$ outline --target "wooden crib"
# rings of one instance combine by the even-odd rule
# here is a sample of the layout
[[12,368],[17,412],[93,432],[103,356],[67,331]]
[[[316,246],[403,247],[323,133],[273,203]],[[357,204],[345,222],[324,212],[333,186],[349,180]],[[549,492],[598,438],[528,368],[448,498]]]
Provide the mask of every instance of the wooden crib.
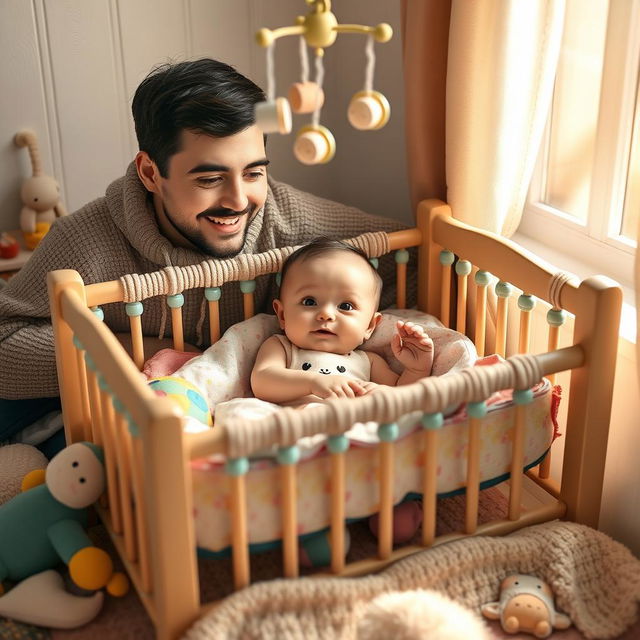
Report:
[[[240,589],[250,583],[250,563],[245,506],[245,476],[248,454],[274,441],[285,451],[295,444],[294,436],[323,432],[331,435],[330,452],[332,572],[338,575],[358,575],[378,570],[396,559],[449,539],[475,534],[502,535],[531,524],[563,518],[597,527],[600,507],[617,347],[621,290],[605,277],[593,277],[578,283],[555,270],[510,241],[455,220],[447,204],[432,199],[419,204],[416,228],[388,234],[388,249],[397,253],[397,307],[405,307],[407,248],[418,247],[418,308],[439,317],[446,325],[464,332],[471,324],[479,354],[484,355],[489,274],[498,277],[495,351],[505,355],[508,325],[518,327],[518,354],[501,364],[391,389],[393,404],[376,394],[350,400],[334,400],[312,412],[284,409],[254,431],[247,423],[248,437],[237,438],[239,425],[218,426],[199,434],[183,433],[183,417],[167,398],[157,398],[139,373],[145,355],[139,315],[131,315],[132,358],[100,318],[99,305],[125,302],[122,281],[84,285],[78,273],[68,270],[49,273],[49,291],[67,443],[88,439],[105,446],[108,491],[97,509],[161,638],[176,638],[207,609],[200,604],[189,461],[215,453],[226,453],[231,496],[232,549],[235,587]],[[350,564],[344,562],[344,474],[349,452],[344,450],[341,434],[355,421],[377,420],[386,432],[379,445],[380,523],[378,557]],[[537,510],[521,507],[523,479],[522,429],[527,408],[526,390],[541,378],[571,369],[561,483],[550,480],[547,462],[525,474],[551,495]],[[493,391],[510,388],[520,391],[513,428],[509,513],[505,519],[478,525],[478,459],[477,430],[483,415],[483,400]],[[401,414],[418,410],[424,413],[423,545],[392,549],[393,423]],[[467,468],[465,525],[462,533],[435,537],[436,505],[435,475],[438,429],[444,407],[463,402],[471,403]],[[281,464],[284,577],[298,576],[296,517],[296,465],[292,459]],[[533,302],[536,298],[550,303],[547,352],[528,356]],[[564,316],[562,309],[575,317],[572,345],[558,349],[558,332]],[[212,342],[219,337],[218,300],[210,288],[207,295]],[[509,282],[523,292],[518,299],[519,317],[508,323]],[[175,304],[171,310],[175,349],[183,348],[180,308]],[[245,316],[253,315],[251,286],[244,286]],[[467,301],[474,301],[473,317],[468,314]]]

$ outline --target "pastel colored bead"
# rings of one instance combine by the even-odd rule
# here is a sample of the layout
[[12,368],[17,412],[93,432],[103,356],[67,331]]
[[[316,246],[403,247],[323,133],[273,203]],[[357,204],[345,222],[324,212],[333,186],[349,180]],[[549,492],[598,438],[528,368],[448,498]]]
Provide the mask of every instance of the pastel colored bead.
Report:
[[462,276],[468,276],[471,272],[472,266],[470,262],[466,260],[458,260],[455,267],[456,274]]
[[377,258],[370,258],[369,261],[372,266],[377,270],[379,267],[379,259]]
[[92,307],[91,310],[94,315],[101,321],[105,320],[104,319],[104,313],[101,307]]
[[279,447],[277,454],[277,460],[279,464],[284,465],[290,465],[295,464],[299,461],[300,457],[300,452],[299,448],[295,445],[291,446],[285,447]]
[[178,377],[165,376],[157,378],[151,379],[148,384],[151,389],[160,397],[169,397],[182,411],[185,416],[191,417],[199,421],[208,426],[213,425],[211,414],[206,397],[202,393],[197,387],[186,380]]
[[249,294],[254,293],[256,288],[256,284],[255,280],[248,280],[246,281],[240,281],[240,289],[243,294]]
[[249,463],[248,458],[244,457],[240,457],[238,458],[228,459],[225,464],[225,472],[229,475],[234,476],[238,476],[243,475],[247,473],[249,469]]
[[140,301],[134,302],[126,303],[125,308],[126,314],[130,317],[134,317],[141,316],[143,312],[143,305]]
[[359,130],[375,130],[384,127],[388,121],[390,116],[390,106],[385,96],[377,91],[366,92],[366,90],[355,94],[350,101],[347,114],[349,121],[353,127]]
[[522,390],[515,390],[513,393],[513,400],[516,405],[523,405],[532,402],[533,398],[533,391],[530,389],[526,389]]
[[518,297],[517,303],[520,310],[525,311],[532,311],[535,307],[535,298],[531,295],[523,294]]
[[377,432],[380,441],[385,442],[391,442],[395,441],[398,437],[399,433],[399,429],[397,423],[384,423],[379,425]]
[[171,308],[181,308],[184,304],[184,296],[181,294],[177,294],[173,295],[167,295],[167,305]]
[[558,327],[563,325],[566,319],[566,312],[561,309],[557,309],[551,308],[547,313],[546,319],[548,324],[555,327]]
[[291,108],[287,99],[283,97],[279,97],[272,101],[268,101],[256,103],[255,108],[255,121],[258,127],[265,133],[277,133],[286,134],[290,133],[292,126],[292,119]]
[[470,417],[478,419],[483,418],[487,413],[487,407],[485,401],[479,402],[469,402],[467,405],[467,412]]
[[513,288],[508,282],[500,281],[495,285],[495,292],[497,296],[507,298],[512,294]]
[[328,448],[330,452],[335,454],[342,453],[349,449],[350,444],[348,439],[345,435],[341,434],[339,435],[329,436],[327,442]]
[[408,263],[409,259],[409,252],[405,249],[400,249],[394,252],[394,257],[396,264],[404,264]]
[[321,125],[314,126],[310,125],[302,128],[298,133],[294,145],[294,154],[299,161],[304,164],[309,165],[323,164],[329,162],[335,154],[335,139],[332,133],[325,127]]
[[221,287],[207,287],[204,292],[205,298],[210,302],[219,301],[221,297]]
[[480,270],[476,272],[474,279],[477,285],[482,286],[488,286],[491,281],[491,273],[483,270]]
[[424,414],[421,419],[422,427],[425,429],[438,429],[442,428],[444,420],[442,412],[435,412],[437,413]]
[[323,106],[324,102],[324,93],[322,88],[315,82],[304,82],[293,83],[289,89],[288,95],[288,99],[292,112],[301,114],[312,113],[317,109]]
[[442,250],[439,255],[439,261],[442,266],[451,266],[455,260],[455,256],[452,251],[446,250]]

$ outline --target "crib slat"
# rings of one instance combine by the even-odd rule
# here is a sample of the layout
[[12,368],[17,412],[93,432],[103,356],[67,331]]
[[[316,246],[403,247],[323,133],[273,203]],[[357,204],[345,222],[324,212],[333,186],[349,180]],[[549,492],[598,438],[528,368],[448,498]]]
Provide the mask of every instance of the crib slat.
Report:
[[465,523],[465,534],[473,534],[477,529],[480,475],[479,470],[479,456],[480,450],[479,431],[482,418],[486,415],[486,404],[483,402],[476,402],[467,404],[467,411],[469,415],[469,423],[467,465],[466,500]]
[[523,481],[524,451],[524,437],[526,413],[526,406],[533,398],[533,393],[529,390],[518,390],[514,392],[513,399],[516,404],[516,413],[512,445],[512,456],[509,499],[509,514],[508,516],[510,520],[518,520],[521,513],[521,498]]
[[283,541],[284,576],[289,578],[298,577],[299,573],[297,525],[297,463],[299,459],[299,449],[295,446],[280,448],[278,452],[278,461],[280,465],[280,473]]
[[131,339],[132,341],[132,354],[133,360],[139,370],[142,370],[144,363],[144,348],[141,321],[141,316],[143,312],[143,304],[138,301],[125,304],[125,311],[129,319]]
[[252,318],[255,313],[254,302],[254,294],[256,286],[255,280],[251,280],[247,281],[240,281],[240,288],[243,295],[243,305],[244,319]]
[[349,447],[349,440],[344,435],[328,436],[328,447],[331,453],[331,563],[331,569],[333,573],[338,574],[344,569],[345,561],[345,464],[345,452]]
[[440,318],[445,327],[450,328],[450,304],[451,282],[451,267],[455,259],[454,253],[444,250],[440,252],[439,259],[442,269],[441,301]]
[[126,422],[122,414],[123,406],[114,399],[114,407],[116,411],[115,422],[116,431],[115,440],[118,464],[119,478],[124,540],[127,559],[133,563],[136,559],[135,534],[133,520],[132,497],[131,468],[131,438],[128,432]]
[[511,294],[512,288],[508,283],[500,281],[496,284],[495,289],[496,295],[498,296],[497,303],[496,339],[495,352],[505,358],[506,348],[507,318],[508,312],[508,299]]
[[84,440],[93,442],[91,430],[91,417],[89,405],[87,381],[87,374],[84,356],[84,352],[80,349],[76,347],[76,353],[80,384],[80,388],[78,392],[80,396],[81,409],[82,413],[82,429]]
[[221,297],[221,289],[218,287],[212,287],[210,288],[205,288],[205,297],[208,302],[209,324],[210,344],[213,344],[219,340],[220,336],[220,326],[219,305],[219,301]]
[[139,555],[141,582],[143,591],[150,594],[152,590],[152,579],[150,561],[150,555],[147,524],[146,519],[146,500],[144,491],[143,474],[143,459],[142,444],[140,437],[134,436],[132,439],[132,449],[133,455],[131,461],[131,468],[134,490],[137,543]]
[[394,423],[386,423],[378,426],[378,436],[380,440],[379,449],[379,492],[380,498],[379,507],[378,553],[380,559],[386,559],[391,555],[393,539],[393,492],[394,470],[394,443],[398,435],[398,426]]
[[436,530],[437,475],[437,461],[438,429],[442,428],[443,418],[441,413],[427,414],[422,418],[423,432],[423,452],[424,457],[423,480],[423,508],[422,541],[423,546],[431,546],[435,540]]
[[107,491],[113,531],[119,535],[122,533],[122,524],[120,503],[119,476],[116,458],[116,450],[114,429],[115,425],[113,408],[110,395],[103,378],[99,376],[98,381],[100,388],[100,401],[101,405],[105,463],[107,478]]
[[535,306],[535,300],[531,295],[523,294],[518,297],[518,306],[520,310],[520,327],[518,353],[528,353],[530,346],[530,329],[531,313]]
[[406,308],[406,283],[407,265],[409,258],[409,252],[405,249],[400,249],[394,252],[394,257],[396,264],[396,305],[398,309],[402,309]]
[[234,587],[237,591],[249,585],[250,581],[249,547],[248,540],[246,508],[246,473],[249,468],[249,463],[246,457],[227,460],[225,471],[229,476],[231,487],[231,527]]
[[[101,411],[99,400],[99,390],[96,376],[88,362],[87,381],[87,385],[91,418],[91,428],[92,434],[91,441],[100,446],[103,444]],[[85,354],[85,359],[88,357]]]
[[488,271],[478,270],[474,277],[476,285],[476,313],[475,336],[475,345],[479,357],[485,356],[486,322],[487,294],[487,287],[491,280],[491,275]]
[[464,260],[458,260],[455,267],[458,285],[457,303],[456,310],[457,308],[456,330],[464,335],[466,331],[467,288],[468,290],[468,276],[471,271],[471,262]]
[[167,296],[167,303],[171,309],[171,319],[172,325],[173,345],[174,349],[180,351],[184,351],[183,321],[182,314],[182,307],[184,303],[184,298],[182,294],[173,295]]

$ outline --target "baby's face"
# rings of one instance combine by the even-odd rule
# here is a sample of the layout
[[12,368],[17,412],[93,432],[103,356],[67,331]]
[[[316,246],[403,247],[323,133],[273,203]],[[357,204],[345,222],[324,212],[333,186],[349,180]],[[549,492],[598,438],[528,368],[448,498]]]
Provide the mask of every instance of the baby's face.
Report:
[[333,251],[321,256],[303,259],[292,264],[288,270],[280,292],[280,299],[273,302],[282,329],[291,342],[300,348],[342,354],[347,354],[369,338],[379,321],[380,314],[376,313],[377,301],[377,287],[375,277],[366,261],[356,254],[343,251]]

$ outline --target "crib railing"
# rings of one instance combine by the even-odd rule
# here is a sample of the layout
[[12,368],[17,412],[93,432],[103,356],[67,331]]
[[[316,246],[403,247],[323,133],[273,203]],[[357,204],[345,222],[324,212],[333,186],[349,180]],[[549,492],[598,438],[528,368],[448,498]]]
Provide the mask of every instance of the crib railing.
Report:
[[[593,278],[578,284],[558,277],[552,267],[544,266],[508,241],[471,228],[451,218],[448,206],[432,200],[419,206],[418,228],[389,234],[378,253],[395,252],[398,307],[406,307],[407,248],[418,246],[418,308],[441,317],[444,323],[473,334],[479,351],[492,350],[487,334],[489,272],[499,279],[496,349],[506,355],[507,301],[508,281],[521,288],[518,355],[501,364],[425,381],[353,400],[334,400],[315,411],[299,412],[287,408],[258,424],[228,424],[197,434],[184,434],[180,414],[168,399],[156,397],[138,373],[145,359],[141,320],[144,296],[165,295],[172,314],[174,348],[183,346],[181,293],[175,274],[155,277],[155,288],[141,296],[139,283],[122,281],[85,286],[76,272],[65,271],[49,274],[49,287],[67,442],[88,439],[104,445],[108,490],[99,510],[143,602],[162,637],[173,637],[199,615],[199,600],[189,461],[216,453],[225,453],[231,496],[231,538],[235,588],[250,584],[250,570],[245,479],[250,454],[272,443],[278,443],[282,499],[284,576],[298,576],[296,513],[297,439],[303,435],[328,433],[331,493],[331,569],[334,574],[354,575],[374,570],[418,548],[392,549],[394,453],[398,417],[419,410],[423,429],[423,546],[448,540],[452,535],[436,538],[436,458],[444,408],[465,402],[470,416],[464,532],[454,535],[503,534],[525,525],[565,516],[590,524],[597,523],[611,395],[620,301],[619,290],[606,280]],[[561,485],[527,472],[556,499],[536,510],[521,511],[523,472],[522,433],[532,388],[542,377],[572,368],[567,437]],[[350,445],[343,434],[354,422],[379,421],[379,470],[380,522],[377,559],[344,565],[345,465]],[[479,475],[478,431],[486,413],[485,399],[494,391],[516,388],[508,518],[478,526]],[[254,314],[255,277],[278,270],[284,255],[280,254],[268,264],[231,274],[214,274],[203,284],[212,343],[220,337],[221,282],[236,279],[243,293],[245,317]],[[552,301],[547,353],[528,356],[533,296]],[[132,358],[101,320],[101,304],[125,303],[131,326]],[[576,316],[573,346],[557,350],[562,308]],[[467,310],[469,300],[475,298],[475,320],[469,324]],[[468,278],[473,272],[477,295],[469,296]],[[454,268],[457,281],[456,295],[450,294]]]

